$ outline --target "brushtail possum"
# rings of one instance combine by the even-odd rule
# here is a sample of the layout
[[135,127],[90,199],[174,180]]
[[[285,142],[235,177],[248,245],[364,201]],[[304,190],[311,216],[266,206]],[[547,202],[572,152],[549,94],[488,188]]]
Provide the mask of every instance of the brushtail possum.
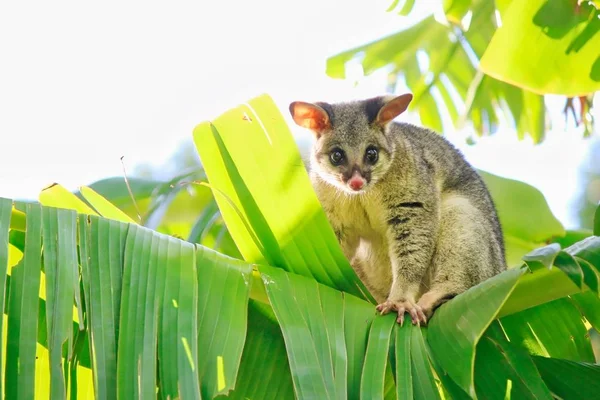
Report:
[[375,307],[383,314],[396,310],[398,323],[402,324],[406,311],[414,324],[426,323],[437,307],[464,291],[506,269],[503,237],[493,201],[483,181],[476,171],[448,141],[433,131],[405,123],[392,121],[406,110],[412,98],[411,94],[396,96],[382,96],[359,101],[332,104],[321,102],[314,103],[292,102],[289,108],[295,123],[312,131],[316,138],[310,155],[310,175],[313,186],[346,256],[361,279],[379,304]]

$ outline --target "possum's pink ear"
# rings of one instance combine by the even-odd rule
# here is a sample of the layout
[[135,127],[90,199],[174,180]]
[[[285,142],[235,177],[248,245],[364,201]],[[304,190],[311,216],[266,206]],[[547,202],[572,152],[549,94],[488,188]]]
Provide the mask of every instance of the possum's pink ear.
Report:
[[378,113],[376,118],[375,123],[383,127],[384,126],[406,110],[414,95],[408,93],[396,97],[386,102],[386,104],[382,106]]
[[298,102],[292,102],[289,107],[290,112],[296,124],[302,127],[312,130],[316,135],[318,137],[325,132],[331,129],[331,126],[329,116],[323,108],[315,104],[297,101]]

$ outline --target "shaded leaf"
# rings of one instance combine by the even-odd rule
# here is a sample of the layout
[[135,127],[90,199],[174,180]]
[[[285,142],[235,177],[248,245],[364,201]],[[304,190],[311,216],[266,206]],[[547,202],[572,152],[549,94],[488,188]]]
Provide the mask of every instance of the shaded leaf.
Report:
[[554,259],[554,264],[563,272],[581,289],[583,286],[583,282],[584,274],[579,264],[574,257],[564,251],[560,251],[557,255],[555,261]]
[[[451,301],[443,305],[435,312],[428,329],[428,341],[432,354],[436,359],[443,370],[466,392],[473,397],[475,393],[473,382],[473,371],[475,359],[475,348],[479,339],[497,314],[502,305],[513,290],[524,270],[518,269],[511,269],[483,282],[467,291],[457,296]],[[478,303],[478,307],[471,306]]]
[[532,358],[539,372],[547,385],[554,394],[565,400],[570,400],[589,399],[596,398],[600,392],[600,366],[587,363],[533,356]]
[[534,354],[573,360],[593,362],[594,357],[587,330],[577,309],[567,298],[562,298],[520,312],[501,319],[502,326],[511,343],[520,345]]
[[552,395],[544,383],[533,362],[528,354],[516,349],[505,339],[501,333],[495,333],[499,330],[498,326],[493,326],[498,328],[486,333],[478,345],[478,349],[475,372],[476,376],[476,386],[478,398],[487,399],[504,399],[508,386],[510,390],[510,398],[527,399],[552,399]]
[[[251,399],[277,400],[282,399],[294,398],[295,394],[283,336],[275,317],[267,307],[251,300],[248,309],[248,332],[235,388],[227,397],[219,395],[219,399],[225,398],[242,400]],[[257,371],[261,371],[261,379],[257,379]],[[269,382],[268,386],[264,382]]]
[[590,291],[586,291],[588,292],[578,293],[571,296],[571,300],[572,300],[579,310],[596,330],[600,331],[600,299],[597,294]]

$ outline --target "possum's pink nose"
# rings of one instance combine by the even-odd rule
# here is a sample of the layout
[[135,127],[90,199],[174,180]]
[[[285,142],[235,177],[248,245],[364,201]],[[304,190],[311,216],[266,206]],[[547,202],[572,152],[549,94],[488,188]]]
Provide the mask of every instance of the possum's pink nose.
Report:
[[348,182],[348,184],[350,188],[356,191],[360,190],[363,188],[365,181],[360,175],[356,174],[354,174]]

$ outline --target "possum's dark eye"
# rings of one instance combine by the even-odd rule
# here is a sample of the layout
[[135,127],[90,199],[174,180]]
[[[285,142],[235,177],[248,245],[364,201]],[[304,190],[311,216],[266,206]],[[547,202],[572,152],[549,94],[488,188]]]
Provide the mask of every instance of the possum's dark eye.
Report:
[[365,161],[371,164],[375,164],[378,160],[378,152],[376,148],[371,146],[369,147],[368,147],[365,153]]
[[344,160],[344,152],[340,149],[334,149],[330,154],[330,160],[333,165],[336,166],[341,165]]

